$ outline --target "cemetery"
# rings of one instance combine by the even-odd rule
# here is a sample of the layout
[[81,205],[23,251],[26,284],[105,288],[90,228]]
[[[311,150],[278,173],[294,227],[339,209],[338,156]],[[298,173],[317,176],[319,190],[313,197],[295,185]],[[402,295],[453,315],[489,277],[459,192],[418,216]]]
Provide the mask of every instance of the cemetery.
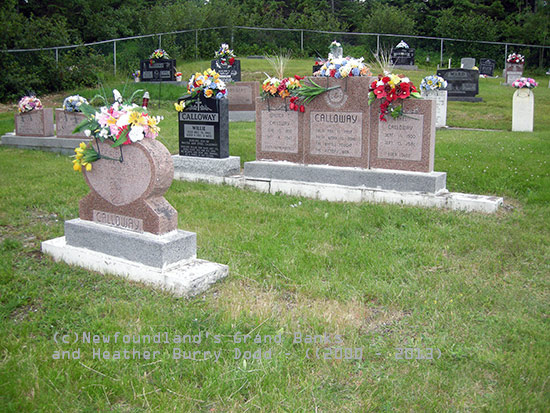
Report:
[[373,59],[335,36],[313,57],[274,55],[248,57],[233,46],[232,33],[209,54],[192,60],[161,46],[133,61],[134,69],[89,88],[71,88],[55,94],[28,94],[0,106],[0,287],[3,410],[286,411],[544,411],[548,404],[548,246],[550,242],[550,92],[545,78],[516,51],[499,61],[481,51],[447,63],[424,61],[422,44],[394,37],[385,60]]

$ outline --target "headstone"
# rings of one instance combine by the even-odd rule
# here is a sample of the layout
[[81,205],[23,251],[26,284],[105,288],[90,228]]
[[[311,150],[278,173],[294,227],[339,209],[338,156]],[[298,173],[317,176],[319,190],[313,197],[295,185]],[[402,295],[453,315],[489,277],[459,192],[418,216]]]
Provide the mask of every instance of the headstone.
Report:
[[422,90],[421,95],[425,99],[433,100],[435,104],[436,108],[436,128],[446,127],[447,103],[447,90],[432,90],[430,91]]
[[229,111],[255,111],[256,98],[258,97],[260,87],[259,82],[246,82],[230,83],[226,85],[229,102]]
[[411,48],[393,48],[390,53],[390,61],[392,65],[397,66],[415,66],[415,49]]
[[[152,139],[144,139],[129,145],[124,145],[113,149],[107,142],[96,142],[100,154],[117,160],[100,159],[92,164],[92,171],[84,171],[84,177],[91,191],[87,196],[80,201],[80,219],[94,222],[134,232],[147,232],[158,235],[167,233],[177,228],[177,212],[162,196],[173,180],[173,166],[170,153],[160,142]],[[122,161],[118,161],[122,154]]]
[[317,97],[310,103],[306,105],[305,113],[299,115],[303,116],[304,126],[304,164],[323,164],[337,166],[350,166],[368,168],[368,141],[370,129],[370,110],[366,96],[372,77],[350,77],[342,79],[328,77],[323,79],[315,78],[316,83],[324,87],[337,87]]
[[272,97],[265,99],[261,98],[257,98],[256,103],[256,159],[261,160],[261,159],[285,161],[300,163],[304,163],[303,126],[303,120],[304,114],[289,109],[288,104],[288,99],[282,99],[278,97]]
[[388,115],[386,122],[379,120],[379,101],[372,105],[371,120],[370,159],[370,168],[376,168],[404,170],[422,172],[432,172],[434,167],[435,137],[435,105],[432,100],[416,99],[408,99],[403,102],[404,116],[395,119]]
[[54,136],[53,115],[53,111],[50,107],[38,110],[33,110],[29,112],[19,113],[15,115],[15,133],[19,136],[26,136],[45,137]]
[[494,71],[496,66],[496,64],[495,60],[483,58],[484,59],[480,59],[479,69],[480,73],[480,74],[492,77],[494,75]]
[[62,109],[57,108],[55,111],[56,131],[56,136],[59,138],[86,138],[84,132],[73,134],[74,129],[83,121],[86,120],[86,116],[82,113],[78,112],[68,112]]
[[65,236],[42,242],[42,251],[53,256],[54,259],[95,271],[117,275],[165,289],[177,295],[189,297],[204,291],[217,280],[226,276],[228,272],[227,266],[196,259],[196,233],[177,230],[177,212],[166,200],[163,195],[172,183],[174,171],[170,152],[158,141],[146,138],[141,141],[113,149],[108,142],[97,142],[97,148],[101,154],[120,160],[100,159],[93,163],[92,171],[82,171],[91,192],[80,201],[80,219],[65,221]]
[[214,158],[227,158],[229,155],[229,120],[228,99],[224,99],[206,98],[201,94],[199,98],[190,106],[183,111],[178,113],[179,127],[179,155],[186,156]]
[[176,81],[175,75],[176,71],[176,59],[148,59],[146,60],[141,60],[140,65],[140,80],[146,82]]
[[533,132],[534,114],[534,94],[529,88],[520,88],[515,91],[513,97],[512,131],[523,132]]
[[312,70],[312,72],[313,76],[316,72],[320,71],[323,65],[321,64],[315,64],[317,65],[313,65]]
[[475,66],[475,58],[471,58],[467,57],[468,58],[462,58],[461,61],[461,68],[468,69],[473,69]]
[[227,62],[223,63],[219,60],[211,60],[211,69],[216,71],[220,75],[220,79],[226,83],[233,82],[241,82],[241,69],[240,60],[236,59],[232,65]]
[[514,63],[508,63],[507,61],[505,68],[505,76],[506,82],[509,86],[510,85],[516,80],[522,77],[523,75],[524,64]]
[[446,80],[448,84],[446,89],[448,93],[448,100],[478,102],[482,100],[481,98],[475,97],[479,92],[479,73],[477,70],[473,70],[458,68],[454,69],[441,69],[437,70],[437,75],[442,77]]

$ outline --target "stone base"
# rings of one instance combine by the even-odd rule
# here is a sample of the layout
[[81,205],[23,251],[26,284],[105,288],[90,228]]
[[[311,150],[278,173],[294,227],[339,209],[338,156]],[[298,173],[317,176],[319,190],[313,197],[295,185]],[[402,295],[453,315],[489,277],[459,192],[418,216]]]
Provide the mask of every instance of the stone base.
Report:
[[459,96],[448,96],[447,100],[450,101],[454,101],[473,102],[481,102],[483,99],[481,97],[477,97]]
[[189,175],[212,176],[223,177],[235,175],[240,173],[240,157],[232,156],[225,158],[207,158],[195,157],[176,155],[172,155],[174,167],[174,178],[186,180],[184,176]]
[[456,193],[451,193],[445,190],[438,193],[406,192],[390,191],[340,185],[293,181],[250,179],[245,177],[244,187],[266,193],[275,194],[281,193],[293,196],[300,196],[332,202],[358,202],[381,203],[426,207],[446,208],[463,211],[472,212],[495,213],[503,202],[503,198],[490,196]]
[[446,189],[446,172],[432,172],[428,173],[380,169],[367,169],[348,167],[339,167],[324,165],[306,165],[287,162],[254,161],[245,163],[244,168],[244,180],[283,181],[291,181],[306,182],[318,184],[343,185],[349,187],[357,187],[386,190],[410,192],[437,193]]
[[414,70],[414,71],[418,70],[418,66],[416,65],[395,65],[394,64],[393,69],[402,70]]
[[70,155],[74,155],[74,149],[82,142],[89,142],[91,139],[83,138],[66,138],[60,139],[54,136],[48,137],[40,137],[18,136],[13,133],[7,133],[1,137],[1,142],[3,146],[9,146],[24,149],[30,149],[54,152]]
[[256,111],[229,111],[229,121],[232,122],[237,122],[241,121],[250,122],[254,122],[256,119]]
[[105,274],[111,274],[121,276],[133,281],[140,282],[157,287],[170,292],[177,296],[191,297],[206,291],[212,284],[228,275],[228,266],[197,259],[182,260],[167,268],[157,268],[138,263],[121,258],[84,248],[67,245],[65,237],[61,237],[42,242],[42,252],[52,256],[55,261],[61,261]]
[[65,238],[67,244],[75,247],[84,248],[122,258],[145,265],[158,268],[165,268],[182,260],[196,258],[196,233],[177,230],[161,235],[157,235],[146,232],[139,233],[90,221],[78,219],[65,221]]

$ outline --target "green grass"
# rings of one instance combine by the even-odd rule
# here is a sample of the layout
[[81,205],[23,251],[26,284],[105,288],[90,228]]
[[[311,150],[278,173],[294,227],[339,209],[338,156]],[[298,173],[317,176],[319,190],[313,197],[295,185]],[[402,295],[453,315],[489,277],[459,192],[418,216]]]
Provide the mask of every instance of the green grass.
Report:
[[[550,187],[550,89],[536,88],[535,133],[511,133],[511,90],[494,78],[481,87],[482,104],[449,103],[450,126],[497,129],[501,131],[437,130],[435,170],[447,172],[447,187],[452,191],[505,196],[505,207],[494,215],[376,204],[331,203],[290,196],[262,194],[230,187],[175,181],[165,196],[179,212],[179,228],[198,233],[198,257],[229,265],[230,276],[194,300],[183,300],[141,285],[53,261],[40,253],[40,242],[63,235],[63,221],[78,216],[78,202],[88,191],[81,175],[72,171],[68,156],[0,147],[0,405],[3,411],[311,411],[546,411],[550,401],[549,361]],[[203,335],[201,344],[54,343],[55,334],[136,334]],[[293,333],[342,335],[342,347],[363,348],[361,360],[307,360],[305,351],[328,351],[333,344],[292,343]],[[230,123],[231,154],[241,156],[242,162],[255,159],[255,123]],[[177,124],[169,99],[161,99],[162,140],[173,154],[177,152]],[[143,350],[160,351],[155,360],[93,360],[93,348],[112,351]],[[441,358],[433,360],[396,360],[397,348],[440,349]],[[218,361],[173,360],[174,349],[222,352]],[[272,360],[234,360],[234,348],[251,351],[272,349]],[[53,351],[81,349],[81,359],[53,360]],[[250,341],[256,336],[281,335],[281,343],[257,344]],[[13,130],[13,114],[0,114],[0,131]],[[248,343],[234,343],[237,331],[253,335]],[[416,84],[423,74],[410,73]]]

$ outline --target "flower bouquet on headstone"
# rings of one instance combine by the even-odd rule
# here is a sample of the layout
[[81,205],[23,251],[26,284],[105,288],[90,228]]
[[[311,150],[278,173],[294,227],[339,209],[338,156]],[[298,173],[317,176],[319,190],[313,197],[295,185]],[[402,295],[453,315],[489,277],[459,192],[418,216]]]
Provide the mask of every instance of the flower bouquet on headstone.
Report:
[[329,47],[329,59],[341,59],[343,56],[343,49],[340,43],[335,40],[336,41],[333,41]]
[[215,52],[215,59],[219,59],[222,64],[226,64],[233,65],[233,64],[235,60],[235,55],[232,49],[229,49],[229,48],[228,44],[223,43],[225,44],[221,44],[220,49]]
[[439,76],[435,75],[429,75],[422,79],[420,86],[421,91],[431,91],[443,89],[447,88],[447,81],[443,78]]
[[69,112],[81,112],[81,106],[84,104],[88,104],[88,101],[84,98],[78,95],[73,95],[64,99],[63,106],[62,106],[64,111]]
[[538,84],[534,79],[530,78],[521,77],[513,82],[512,86],[519,89],[524,88],[532,89],[538,86]]
[[340,58],[334,58],[329,55],[329,59],[323,65],[319,71],[315,73],[315,76],[342,78],[357,76],[372,76],[371,72],[368,66],[363,62],[364,58],[363,57],[356,59],[352,57]]
[[162,49],[157,49],[153,51],[149,58],[152,59],[169,59],[170,57],[166,51]]
[[377,81],[372,82],[369,88],[368,101],[369,105],[378,99],[381,100],[380,113],[380,121],[387,121],[385,116],[389,113],[394,119],[404,115],[402,105],[404,100],[411,97],[420,99],[421,95],[417,92],[416,88],[410,80],[403,75],[397,75],[389,73],[385,73],[384,75],[380,75]]
[[265,99],[272,97],[279,97],[283,99],[290,97],[289,109],[304,112],[306,111],[304,105],[299,102],[299,98],[295,93],[303,87],[300,81],[304,79],[304,77],[296,75],[293,77],[288,77],[281,80],[276,77],[270,77],[266,75],[267,79],[262,84],[261,97]]
[[524,63],[524,56],[518,53],[512,53],[508,55],[507,59],[507,63],[522,64]]
[[26,113],[35,110],[39,110],[43,109],[43,106],[40,100],[36,96],[32,95],[30,96],[25,96],[21,98],[18,104],[18,112],[21,113]]
[[[140,141],[145,138],[154,139],[158,136],[160,129],[158,125],[163,118],[159,116],[152,116],[148,114],[147,109],[132,103],[125,102],[117,89],[113,90],[114,102],[111,106],[104,106],[97,110],[93,106],[86,104],[80,105],[81,110],[86,116],[86,120],[77,126],[75,133],[82,131],[89,137],[102,142],[112,141],[112,147],[117,147]],[[81,143],[75,150],[73,165],[74,171],[82,171],[83,166],[89,171],[93,162],[101,158],[122,161],[122,157],[118,159],[109,158],[100,154],[91,144]],[[136,90],[128,102],[132,102],[134,97],[143,90]]]
[[216,71],[209,68],[205,71],[203,73],[197,72],[191,77],[188,83],[188,93],[179,99],[177,103],[174,104],[176,111],[181,112],[183,111],[198,99],[199,99],[201,95],[206,98],[223,99],[227,97],[227,91],[225,83],[221,80],[219,75]]
[[139,82],[140,80],[140,70],[137,70],[132,73],[132,77],[133,77],[135,82]]

